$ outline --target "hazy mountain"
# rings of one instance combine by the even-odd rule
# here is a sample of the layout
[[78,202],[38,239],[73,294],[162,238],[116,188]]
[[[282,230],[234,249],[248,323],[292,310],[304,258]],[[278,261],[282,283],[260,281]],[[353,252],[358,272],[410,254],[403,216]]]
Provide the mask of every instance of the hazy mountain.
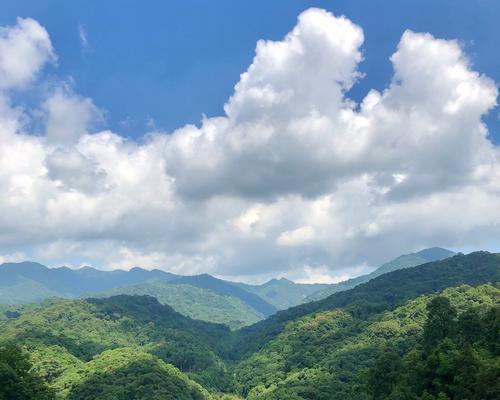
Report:
[[308,296],[322,289],[328,288],[331,285],[325,284],[304,284],[296,283],[285,278],[278,279],[273,279],[261,285],[250,285],[243,283],[234,283],[244,289],[259,296],[269,303],[276,307],[279,311],[302,303],[307,300]]
[[129,271],[118,270],[110,271],[101,271],[87,266],[80,269],[71,269],[66,267],[54,268],[49,268],[41,264],[33,262],[22,262],[18,263],[7,263],[0,265],[0,303],[8,304],[38,301],[55,296],[71,298],[119,287],[155,280],[171,281],[176,275],[159,270],[146,270],[139,268],[133,268]]
[[401,269],[408,268],[423,264],[429,262],[441,260],[453,256],[455,253],[449,250],[437,247],[420,250],[419,252],[402,255],[393,260],[382,265],[375,270],[368,274],[360,276],[335,284],[330,285],[313,293],[306,298],[304,302],[320,300],[334,293],[346,290],[351,289],[358,285],[369,281],[374,278],[386,273]]

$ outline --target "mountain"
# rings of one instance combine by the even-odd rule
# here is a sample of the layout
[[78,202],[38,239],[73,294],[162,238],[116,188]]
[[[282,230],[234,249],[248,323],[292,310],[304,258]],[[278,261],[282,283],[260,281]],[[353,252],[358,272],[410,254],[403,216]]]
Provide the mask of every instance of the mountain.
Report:
[[71,269],[66,267],[54,268],[49,268],[41,264],[33,262],[22,262],[20,263],[7,263],[0,265],[0,304],[12,304],[39,301],[53,296],[74,298],[87,294],[95,293],[113,288],[156,280],[169,281],[178,277],[173,274],[159,270],[146,270],[139,268],[133,268],[129,271],[118,270],[110,271],[101,271],[87,266],[80,269]]
[[[223,359],[228,357],[231,340],[231,332],[226,326],[193,320],[174,311],[171,307],[161,304],[154,298],[147,296],[125,296],[121,295],[103,299],[70,300],[64,299],[52,299],[38,305],[36,309],[28,310],[16,318],[0,319],[0,342],[14,342],[18,345],[24,345],[29,351],[36,368],[44,370],[50,384],[63,393],[71,386],[80,385],[89,368],[100,374],[108,371],[104,367],[95,369],[95,360],[99,357],[103,357],[106,351],[116,349],[133,349],[153,355],[156,359],[171,364],[207,388],[225,388],[229,379]],[[135,357],[128,361],[134,362]]]
[[316,301],[325,298],[334,293],[346,290],[351,289],[358,285],[369,281],[374,278],[386,273],[405,268],[409,268],[429,262],[441,260],[455,255],[455,253],[449,250],[437,247],[420,250],[419,252],[402,255],[393,260],[382,265],[370,273],[335,284],[330,285],[313,293],[306,298],[304,302]]
[[468,255],[459,254],[443,260],[426,263],[415,267],[400,269],[380,276],[349,290],[336,293],[322,300],[304,304],[281,311],[270,317],[251,326],[239,330],[239,341],[237,348],[240,355],[251,353],[261,348],[270,340],[280,333],[289,322],[309,314],[342,307],[361,308],[364,312],[374,314],[393,308],[407,300],[420,295],[436,292],[450,287],[466,284],[475,286],[490,282],[495,283],[500,281],[500,255],[486,252],[475,252]]
[[84,399],[89,400],[133,398],[143,400],[166,398],[178,399],[317,400],[363,400],[393,398],[434,400],[460,398],[475,400],[499,398],[498,371],[500,315],[500,255],[483,252],[476,252],[386,273],[352,289],[334,294],[320,301],[301,305],[276,313],[265,320],[235,332],[225,326],[191,319],[160,303],[154,297],[122,295],[95,299],[51,299],[39,304],[4,306],[0,319],[0,364],[10,367],[7,346],[13,343],[28,354],[33,371],[54,390],[60,400]]
[[266,301],[257,295],[246,290],[232,283],[214,277],[208,274],[200,274],[202,275],[188,276],[184,276],[176,278],[171,281],[172,284],[186,284],[210,290],[222,296],[229,296],[237,298],[241,300],[259,313],[266,317],[273,314],[277,311],[276,307]]
[[[287,324],[282,331],[259,351],[252,354],[236,365],[234,372],[237,385],[247,400],[316,399],[381,399],[447,399],[463,397],[420,397],[423,391],[463,392],[464,388],[471,387],[479,392],[477,396],[467,395],[467,399],[494,399],[500,392],[497,381],[498,367],[498,357],[491,348],[499,336],[491,336],[500,326],[491,325],[500,314],[500,289],[488,284],[477,287],[463,285],[445,289],[438,298],[450,315],[450,328],[457,325],[457,329],[443,336],[438,332],[433,333],[438,341],[443,340],[442,347],[435,345],[435,352],[425,360],[426,355],[419,347],[426,330],[429,307],[437,295],[422,295],[413,298],[403,305],[374,315],[369,318],[354,314],[348,309],[334,309],[306,315]],[[400,385],[406,388],[406,396],[369,395],[379,390],[390,393],[394,388],[392,381],[395,373],[409,375],[412,379],[400,378]],[[474,344],[475,350],[483,353],[468,358],[459,351],[460,346],[466,347],[464,340]],[[482,388],[477,388],[475,382],[481,380],[498,389],[486,397]],[[370,381],[369,376],[379,359],[383,360],[376,382]],[[392,350],[392,358],[386,356],[387,348]],[[461,372],[467,374],[468,380],[460,377]],[[459,314],[459,318],[453,319],[454,312]],[[465,334],[471,328],[474,335]],[[407,356],[404,365],[401,355]],[[389,388],[382,387],[387,381]],[[411,391],[420,396],[410,395]]]
[[278,309],[281,310],[297,305],[301,304],[307,301],[308,296],[322,289],[327,289],[330,285],[326,284],[304,284],[296,283],[285,278],[278,279],[273,279],[261,285],[250,285],[242,283],[236,283],[234,284],[248,291],[257,295]]
[[176,284],[159,281],[154,281],[135,285],[117,288],[95,294],[96,297],[107,297],[120,294],[133,295],[148,295],[154,297],[162,304],[166,304],[170,306],[176,311],[191,318],[211,322],[224,324],[228,326],[232,329],[236,329],[249,325],[263,319],[264,316],[239,298],[231,295],[221,295],[209,289],[199,287],[187,284]]

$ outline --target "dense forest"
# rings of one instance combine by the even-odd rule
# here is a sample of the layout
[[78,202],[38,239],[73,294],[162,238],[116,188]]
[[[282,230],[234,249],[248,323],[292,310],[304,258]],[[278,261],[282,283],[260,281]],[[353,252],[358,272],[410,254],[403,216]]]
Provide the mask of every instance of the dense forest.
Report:
[[102,399],[109,400],[142,399],[232,399],[264,400],[391,399],[395,400],[500,399],[500,287],[500,255],[478,252],[387,273],[347,291],[336,293],[323,300],[298,306],[281,312],[247,328],[231,331],[227,326],[191,319],[149,296],[127,295],[86,299],[51,299],[36,305],[10,306],[4,309],[0,321],[0,399]]

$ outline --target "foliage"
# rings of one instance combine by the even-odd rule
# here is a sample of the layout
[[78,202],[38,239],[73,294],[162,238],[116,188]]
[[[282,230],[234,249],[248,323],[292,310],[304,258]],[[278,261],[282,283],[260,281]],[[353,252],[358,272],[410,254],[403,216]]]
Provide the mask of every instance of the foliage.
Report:
[[[61,371],[78,369],[80,363],[85,363],[106,350],[128,347],[138,347],[161,358],[167,363],[171,363],[208,388],[227,389],[230,377],[222,357],[227,357],[231,340],[231,334],[228,328],[221,325],[192,320],[177,313],[168,306],[159,304],[154,298],[143,296],[117,296],[105,299],[69,300],[51,300],[46,302],[35,312],[27,312],[18,318],[10,320],[1,331],[0,340],[5,342],[12,341],[22,344],[34,354],[35,366],[40,372],[53,386],[63,390],[69,388]],[[63,349],[55,362],[50,362],[51,356]]]
[[122,295],[106,298],[79,300],[50,299],[41,304],[4,307],[0,319],[0,346],[16,342],[30,353],[32,365],[27,370],[45,386],[43,379],[57,392],[57,399],[153,399],[157,398],[278,400],[327,399],[357,400],[384,399],[400,400],[489,399],[498,398],[500,334],[500,288],[485,282],[499,282],[500,257],[487,253],[475,253],[468,256],[459,255],[446,260],[388,273],[352,290],[336,294],[320,302],[293,308],[252,327],[232,333],[227,326],[189,319],[151,297]]
[[256,352],[281,332],[290,321],[296,320],[308,314],[339,308],[348,307],[354,310],[358,309],[368,315],[373,315],[394,308],[410,299],[424,294],[433,293],[451,287],[463,284],[478,285],[490,282],[500,282],[500,255],[486,252],[476,252],[468,255],[457,255],[447,259],[387,273],[347,291],[336,293],[325,299],[315,302],[305,304],[281,311],[263,321],[254,324],[239,331],[238,353],[240,357]]
[[263,319],[263,315],[258,312],[240,299],[236,297],[228,295],[220,295],[208,289],[198,287],[186,284],[173,284],[159,281],[155,281],[142,284],[113,289],[105,292],[99,293],[98,297],[106,297],[119,294],[136,295],[147,295],[155,297],[160,303],[170,305],[173,309],[182,314],[191,318],[211,322],[224,324],[228,326],[232,329],[237,329],[251,324]]
[[27,355],[18,346],[12,345],[7,345],[0,348],[0,400],[50,400],[55,399],[55,392],[49,388],[42,378],[32,371],[32,366]]
[[189,379],[177,369],[153,356],[144,352],[128,348],[105,351],[80,370],[68,397],[69,400],[150,400],[203,400],[212,398],[207,391],[197,384]]
[[[270,342],[260,351],[241,361],[235,369],[238,390],[250,399],[277,399],[288,398],[307,399],[332,398],[333,394],[344,399],[358,399],[369,398],[365,388],[369,381],[379,380],[377,376],[388,375],[393,377],[392,381],[385,378],[382,382],[392,388],[395,384],[394,376],[401,363],[394,355],[410,353],[419,346],[427,319],[427,306],[430,302],[441,303],[441,297],[434,301],[434,295],[420,296],[393,310],[370,316],[366,319],[355,316],[345,310],[334,310],[313,314],[287,324],[283,332]],[[483,330],[485,337],[489,337],[487,346],[492,346],[496,339],[493,320],[493,308],[500,300],[500,290],[490,285],[484,285],[477,288],[466,286],[446,289],[442,294],[460,314],[460,318],[470,321],[469,310],[471,306],[482,312],[489,324],[490,328]],[[378,371],[378,375],[371,375],[366,372],[372,368],[374,362],[378,357],[382,357],[381,365],[387,368]],[[299,395],[300,388],[315,388],[315,394]],[[385,352],[388,347],[393,350]]]
[[437,297],[428,304],[428,316],[422,336],[422,347],[418,346],[402,357],[392,348],[387,349],[377,360],[368,373],[367,390],[371,399],[446,399],[491,400],[500,398],[500,383],[498,379],[500,368],[499,354],[491,350],[491,333],[500,331],[500,324],[491,324],[492,316],[499,314],[500,306],[494,307],[484,314],[478,308],[470,308],[456,320],[457,311],[446,297]]

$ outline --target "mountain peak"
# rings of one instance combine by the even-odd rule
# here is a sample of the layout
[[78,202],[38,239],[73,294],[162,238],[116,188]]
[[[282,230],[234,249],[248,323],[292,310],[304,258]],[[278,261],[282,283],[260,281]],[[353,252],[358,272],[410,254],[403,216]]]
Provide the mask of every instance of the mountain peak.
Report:
[[446,258],[450,257],[456,254],[455,252],[439,247],[430,247],[432,248],[428,248],[421,250],[415,254],[429,261],[429,262],[433,261],[437,261]]

